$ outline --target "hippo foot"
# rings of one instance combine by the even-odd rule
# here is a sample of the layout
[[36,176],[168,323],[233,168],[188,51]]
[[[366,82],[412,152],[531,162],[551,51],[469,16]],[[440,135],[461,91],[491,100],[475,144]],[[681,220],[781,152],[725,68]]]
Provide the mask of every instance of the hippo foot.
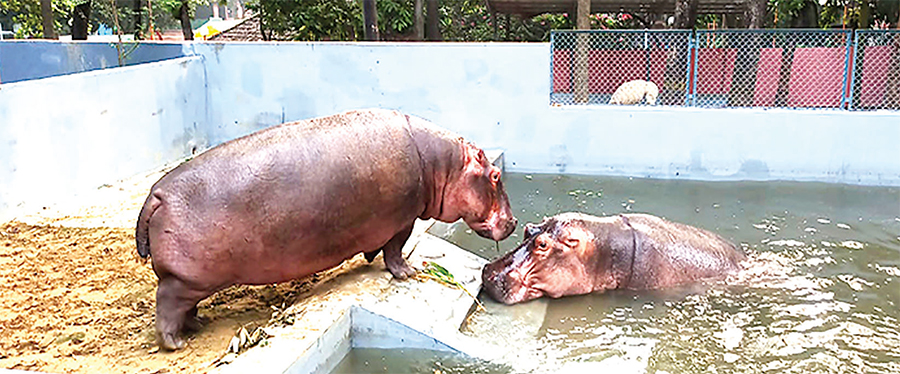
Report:
[[415,275],[417,272],[404,261],[395,264],[390,262],[386,263],[388,269],[391,273],[395,279],[404,280]]
[[202,326],[206,323],[203,319],[197,316],[192,316],[194,317],[187,318],[184,323],[183,330],[189,332],[196,332],[202,329]]
[[157,342],[160,348],[165,350],[172,351],[183,349],[186,345],[183,339],[179,337],[175,334],[168,333],[165,333],[157,335]]

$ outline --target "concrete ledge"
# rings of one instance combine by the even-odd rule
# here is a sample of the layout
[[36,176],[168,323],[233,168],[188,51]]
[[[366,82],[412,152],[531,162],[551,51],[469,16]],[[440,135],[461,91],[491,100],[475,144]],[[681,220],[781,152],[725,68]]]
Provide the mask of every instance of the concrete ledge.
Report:
[[[477,345],[458,331],[474,306],[474,300],[463,291],[432,281],[408,280],[395,282],[380,258],[369,264],[359,255],[344,263],[337,272],[341,275],[315,286],[306,297],[283,312],[294,315],[295,324],[286,326],[270,326],[267,330],[274,335],[265,346],[254,347],[241,355],[231,363],[217,368],[216,373],[264,372],[269,373],[317,373],[330,371],[352,347],[371,348],[419,348],[466,353],[474,357],[484,357]],[[421,268],[423,263],[433,261],[448,269],[471,294],[476,295],[481,285],[480,272],[486,260],[424,232],[433,223],[429,221],[417,221],[412,236],[402,251],[412,266]]]

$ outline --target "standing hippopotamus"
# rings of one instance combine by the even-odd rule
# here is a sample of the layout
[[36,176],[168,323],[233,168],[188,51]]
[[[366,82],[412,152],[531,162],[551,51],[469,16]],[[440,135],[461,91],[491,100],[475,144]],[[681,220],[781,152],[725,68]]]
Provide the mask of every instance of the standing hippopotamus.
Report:
[[181,330],[196,325],[196,303],[221,289],[236,284],[268,284],[299,278],[337,265],[362,251],[370,262],[382,250],[386,266],[395,278],[403,279],[415,273],[402,257],[401,251],[417,218],[452,222],[462,218],[478,235],[498,241],[508,237],[516,226],[501,179],[501,170],[490,163],[480,149],[420,118],[385,110],[362,110],[281,125],[221,144],[170,171],[153,185],[138,218],[136,230],[137,252],[143,257],[152,256],[152,266],[158,277],[156,316],[157,339],[162,348],[172,350],[184,347]]
[[568,295],[576,295],[612,289],[657,289],[681,285],[702,279],[718,277],[740,269],[739,262],[745,258],[734,246],[717,235],[704,230],[645,214],[625,214],[609,217],[598,217],[577,213],[564,213],[545,219],[540,225],[526,224],[524,241],[517,249],[486,265],[483,270],[483,284],[488,293],[495,299],[506,304],[512,304],[538,298],[545,295],[555,298]]

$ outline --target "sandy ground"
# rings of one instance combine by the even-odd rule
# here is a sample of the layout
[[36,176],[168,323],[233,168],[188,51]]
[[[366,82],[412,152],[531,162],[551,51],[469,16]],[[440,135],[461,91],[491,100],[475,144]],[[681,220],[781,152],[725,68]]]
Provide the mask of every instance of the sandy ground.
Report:
[[241,326],[252,328],[266,323],[273,314],[273,306],[288,305],[307,296],[306,292],[315,284],[360,263],[360,258],[326,273],[280,285],[232,287],[201,302],[199,314],[206,322],[202,330],[188,337],[188,349],[176,352],[159,352],[154,341],[154,322],[156,279],[149,262],[140,258],[135,252],[133,224],[151,185],[177,162],[158,170],[106,185],[77,199],[78,205],[40,207],[11,221],[0,224],[0,368],[28,370],[56,373],[124,372],[129,373],[206,372],[213,368],[212,363],[224,354],[232,337]]

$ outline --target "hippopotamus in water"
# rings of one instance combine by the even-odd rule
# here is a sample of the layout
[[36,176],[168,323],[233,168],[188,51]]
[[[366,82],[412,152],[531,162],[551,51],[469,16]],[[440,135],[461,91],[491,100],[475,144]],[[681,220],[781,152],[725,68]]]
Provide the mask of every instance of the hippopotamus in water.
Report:
[[158,277],[156,313],[157,340],[162,348],[173,350],[185,347],[179,332],[185,327],[196,328],[196,303],[214,293],[234,284],[269,284],[298,278],[335,266],[362,251],[370,262],[383,251],[385,264],[395,278],[403,279],[415,273],[402,257],[401,248],[409,237],[416,218],[453,222],[461,218],[480,236],[499,241],[510,235],[516,225],[501,179],[501,170],[490,163],[480,149],[422,119],[387,110],[362,110],[276,126],[221,144],[178,166],[153,185],[140,213],[136,229],[137,252],[143,257],[152,256],[152,266]]
[[608,217],[598,217],[577,213],[564,213],[544,219],[542,223],[525,225],[525,240],[519,247],[485,266],[482,273],[484,289],[496,300],[506,304],[514,304],[547,295],[553,298],[614,289],[658,289],[688,284],[703,279],[721,277],[742,267],[738,264],[746,257],[730,243],[713,233],[697,228],[645,214],[625,214]]

